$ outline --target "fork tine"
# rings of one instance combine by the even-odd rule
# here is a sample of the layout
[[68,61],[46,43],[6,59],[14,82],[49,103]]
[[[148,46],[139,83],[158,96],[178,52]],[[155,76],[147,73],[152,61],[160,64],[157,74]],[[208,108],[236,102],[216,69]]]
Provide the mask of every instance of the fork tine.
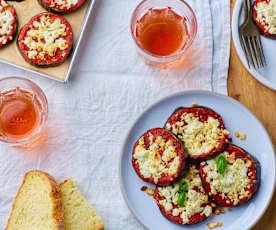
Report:
[[254,67],[256,70],[256,63],[258,68],[259,67],[258,64],[256,57],[256,55],[251,42],[250,36],[248,36],[247,39],[249,46],[250,50],[250,54],[252,59],[251,58]]
[[[248,57],[249,60],[251,64],[251,67],[252,65],[254,69],[255,67],[255,65],[253,61],[253,57],[252,57],[249,45],[247,39],[245,38],[248,38],[243,36],[243,40],[244,40],[245,47]],[[249,67],[250,69],[250,66]]]
[[262,64],[261,59],[259,53],[260,53],[258,48],[256,40],[257,36],[253,36],[252,39],[253,45],[257,59],[258,65],[260,67],[264,66],[263,65],[263,62]]
[[244,45],[246,53],[246,56],[249,64],[248,67],[249,65],[249,69],[251,65],[255,65],[254,64],[252,60],[252,56],[250,55],[250,51],[246,40],[244,36],[242,34],[242,38]]
[[262,46],[260,40],[260,36],[257,36],[257,40],[256,38],[257,42],[257,44],[259,48],[260,52],[263,65],[263,66],[267,66],[266,65],[265,55],[264,57]]
[[242,48],[244,52],[247,62],[249,69],[250,67],[250,65],[248,56],[247,51],[245,47],[246,46],[244,37],[242,35],[240,36]]

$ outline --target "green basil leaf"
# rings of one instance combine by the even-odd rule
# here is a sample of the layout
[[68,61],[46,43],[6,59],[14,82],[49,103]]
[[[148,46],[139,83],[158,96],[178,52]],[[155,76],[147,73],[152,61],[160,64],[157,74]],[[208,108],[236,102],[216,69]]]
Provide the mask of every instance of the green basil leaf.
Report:
[[218,172],[221,174],[223,174],[225,171],[227,166],[227,162],[226,158],[222,155],[220,155],[217,160],[216,163]]
[[188,189],[188,183],[185,181],[180,185],[179,190],[182,191],[187,191]]
[[178,198],[177,202],[178,206],[183,207],[186,200],[186,193],[185,192],[181,192],[178,197]]

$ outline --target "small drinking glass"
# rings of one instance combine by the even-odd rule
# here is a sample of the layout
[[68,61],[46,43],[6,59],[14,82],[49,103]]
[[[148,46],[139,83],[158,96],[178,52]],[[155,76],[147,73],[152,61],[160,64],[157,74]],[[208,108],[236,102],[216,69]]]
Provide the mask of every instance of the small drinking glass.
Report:
[[39,138],[44,128],[48,113],[48,103],[45,95],[39,86],[27,79],[19,77],[8,77],[0,79],[0,141],[10,144],[12,146],[28,146]]
[[[136,45],[137,51],[145,60],[149,64],[159,67],[166,68],[167,64],[170,64],[182,59],[185,53],[192,44],[196,36],[197,30],[197,22],[196,17],[191,7],[183,0],[143,0],[136,8],[133,13],[131,20],[131,33]],[[144,40],[152,46],[151,50],[143,44]],[[151,42],[149,34],[150,29],[154,39]],[[162,32],[162,22],[164,27]],[[164,40],[160,39],[164,35]]]

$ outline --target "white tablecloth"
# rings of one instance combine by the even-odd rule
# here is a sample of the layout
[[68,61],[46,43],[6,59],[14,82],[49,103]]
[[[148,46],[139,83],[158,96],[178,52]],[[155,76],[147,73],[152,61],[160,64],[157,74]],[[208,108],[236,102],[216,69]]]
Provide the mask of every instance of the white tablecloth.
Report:
[[145,65],[136,52],[129,30],[130,15],[139,1],[135,0],[98,0],[94,15],[91,19],[81,49],[79,57],[79,63],[75,68],[69,82],[64,84],[37,76],[4,64],[0,64],[1,76],[24,76],[34,81],[44,90],[49,102],[49,115],[45,138],[31,150],[14,149],[0,144],[0,229],[3,229],[6,225],[13,200],[22,181],[25,172],[32,169],[41,169],[53,175],[60,182],[69,177],[73,177],[86,197],[102,217],[107,229],[126,230],[143,229],[130,213],[121,197],[118,180],[118,159],[122,142],[127,130],[140,113],[157,100],[165,96],[188,89],[201,89],[217,91],[226,94],[226,80],[228,68],[230,35],[229,20],[229,0],[214,0],[210,1],[194,0],[188,1],[196,13],[198,21],[198,36],[194,44],[190,49],[189,68],[171,72],[163,72]]

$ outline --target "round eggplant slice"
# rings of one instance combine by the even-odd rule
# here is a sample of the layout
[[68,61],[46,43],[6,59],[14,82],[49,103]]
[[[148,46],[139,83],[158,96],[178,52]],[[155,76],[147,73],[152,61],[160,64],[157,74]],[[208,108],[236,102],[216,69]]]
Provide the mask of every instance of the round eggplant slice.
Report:
[[15,10],[13,6],[9,5],[6,1],[2,0],[0,0],[0,47],[2,47],[6,45],[13,40],[16,34],[17,30],[17,18]]
[[73,34],[72,29],[68,21],[64,18],[58,15],[51,13],[41,13],[31,19],[31,21],[21,29],[18,39],[18,46],[21,53],[27,62],[36,66],[47,67],[56,66],[64,62],[68,56],[70,52],[72,45]]
[[253,19],[260,29],[261,33],[266,36],[271,36],[276,37],[276,25],[275,20],[274,18],[276,13],[275,9],[275,5],[276,1],[274,0],[256,0],[253,5]]
[[[229,145],[225,150],[225,151],[215,158],[200,163],[200,172],[203,184],[205,189],[214,202],[223,206],[231,207],[236,206],[250,199],[254,194],[257,191],[259,178],[258,174],[259,172],[259,165],[258,161],[254,160],[246,151],[234,145]],[[225,163],[223,164],[219,158],[223,158]]]
[[86,0],[38,0],[39,2],[46,10],[51,11],[55,13],[67,13],[75,10],[82,6],[85,1]]
[[132,164],[136,172],[142,180],[151,183],[155,184],[162,185],[168,184],[174,181],[180,174],[184,166],[184,154],[181,142],[169,131],[161,128],[155,128],[148,131],[142,135],[136,143],[133,149],[132,156]]
[[215,207],[215,204],[211,202],[202,185],[201,178],[200,180],[199,166],[191,165],[188,170],[188,171],[183,174],[177,183],[171,185],[165,186],[156,186],[155,193],[155,198],[158,206],[162,213],[168,218],[174,222],[180,224],[184,225],[189,224],[194,224],[207,218],[212,215],[213,211]]
[[223,150],[226,146],[228,142],[228,137],[229,133],[226,129],[221,117],[221,116],[212,110],[204,107],[195,107],[193,108],[180,108],[175,111],[165,124],[165,128],[170,131],[178,137],[183,143],[185,150],[189,158],[196,159],[201,159],[215,154]]

